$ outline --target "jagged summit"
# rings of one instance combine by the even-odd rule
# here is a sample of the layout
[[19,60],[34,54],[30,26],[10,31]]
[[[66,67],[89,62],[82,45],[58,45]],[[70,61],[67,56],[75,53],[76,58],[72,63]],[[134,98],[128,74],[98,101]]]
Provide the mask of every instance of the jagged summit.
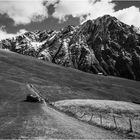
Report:
[[140,80],[140,36],[139,31],[136,27],[127,25],[121,22],[116,18],[109,15],[105,15],[94,20],[89,20],[81,25],[75,27],[70,25],[58,31],[49,30],[30,32],[26,32],[26,33],[16,37],[17,38],[2,40],[0,43],[1,48],[16,52],[21,54],[33,56],[43,60],[49,61],[56,64],[81,70],[87,72],[97,74],[101,73],[105,75],[110,75],[122,77],[136,80]]

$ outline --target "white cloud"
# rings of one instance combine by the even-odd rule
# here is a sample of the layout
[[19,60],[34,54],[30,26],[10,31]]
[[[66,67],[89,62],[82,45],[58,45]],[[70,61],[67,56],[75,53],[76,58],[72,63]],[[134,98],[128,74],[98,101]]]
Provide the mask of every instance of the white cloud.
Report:
[[120,10],[114,13],[115,18],[116,17],[121,21],[129,25],[133,25],[137,27],[140,27],[140,12],[139,8],[138,8],[134,6],[128,8],[121,10]]
[[113,12],[114,14],[115,9],[114,11],[115,4],[110,2],[110,0],[105,0],[107,1],[104,0],[100,1],[99,1],[93,4],[92,5],[91,7],[93,8],[89,9],[89,14],[90,12],[89,16],[87,16],[86,20],[89,19],[95,19],[106,14],[110,14],[110,16]]
[[[5,29],[4,30],[2,26],[0,29],[0,40],[4,39],[11,38],[24,33],[28,31],[24,29],[20,29],[16,34],[8,33],[7,32]],[[5,28],[5,27],[4,26],[4,28]]]
[[[55,2],[58,1],[59,0],[52,0],[54,1],[52,3],[54,4],[55,3],[55,11],[53,14],[53,17],[57,18],[61,21],[65,21],[69,15],[72,15],[74,17],[79,17],[81,20],[81,22],[85,21],[89,19],[95,19],[100,16],[102,16],[106,14],[108,14],[112,15],[116,17],[123,22],[127,24],[132,25],[139,27],[140,27],[140,12],[139,8],[138,8],[134,6],[124,9],[117,11],[115,11],[115,3],[112,3],[113,0],[102,0],[98,1],[94,0],[60,0],[56,4]],[[84,15],[87,15],[85,19],[84,16]],[[49,3],[51,3],[51,0],[49,0]]]
[[91,4],[90,4],[91,2],[87,0],[60,0],[60,2],[55,5],[55,11],[53,15],[55,18],[59,18],[61,20],[65,20],[68,15],[72,15],[74,17],[78,17],[86,14],[89,13],[89,9],[91,9]]
[[109,14],[113,12],[114,12],[114,10],[115,4],[111,3],[110,4],[111,0],[103,0],[95,2],[97,1],[95,0],[60,0],[59,2],[55,4],[55,12],[53,14],[54,17],[59,19],[61,21],[65,21],[67,18],[67,16],[72,15],[74,17],[81,17],[79,18],[84,19],[82,18],[84,15],[88,15],[87,18],[88,19],[93,18],[91,19],[96,18],[100,16],[103,16],[105,14]]
[[13,19],[16,25],[19,24],[27,24],[31,22],[32,21],[40,21],[47,17],[48,16],[47,11],[45,7],[44,5],[43,7],[43,0],[27,0],[29,1],[25,0],[24,1],[22,0],[7,0],[9,1],[5,0],[7,1],[0,1],[0,13],[2,14],[6,14],[12,19]]
[[[55,10],[52,16],[55,18],[59,19],[60,22],[67,20],[68,16],[71,15],[74,17],[79,17],[81,22],[85,21],[89,19],[94,19],[100,16],[107,14],[113,15],[123,22],[127,24],[132,25],[139,27],[140,27],[140,9],[134,6],[124,9],[117,11],[115,11],[115,4],[111,2],[114,0],[4,0],[0,0],[0,13],[3,14],[7,14],[10,18],[14,20],[15,24],[15,25],[20,24],[27,24],[31,22],[32,21],[41,21],[48,17],[48,12],[46,7],[51,4],[55,4],[54,5]],[[44,7],[43,2],[46,2]]]

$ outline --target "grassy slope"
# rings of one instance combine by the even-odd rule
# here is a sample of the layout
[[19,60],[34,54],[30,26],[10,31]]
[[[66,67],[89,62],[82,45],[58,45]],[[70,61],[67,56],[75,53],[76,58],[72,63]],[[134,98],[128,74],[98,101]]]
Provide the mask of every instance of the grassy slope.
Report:
[[89,99],[85,100],[81,99],[75,99],[73,100],[66,100],[58,101],[54,104],[57,106],[61,106],[59,107],[64,106],[85,106],[93,108],[100,108],[98,109],[113,111],[114,109],[114,112],[119,110],[121,112],[129,112],[130,110],[130,113],[135,113],[135,112],[140,114],[140,105],[139,105],[132,103],[122,101],[118,101],[104,100],[91,100]]
[[[127,130],[128,135],[134,136],[134,135],[140,138],[140,105],[135,104],[133,103],[121,101],[101,100],[93,100],[87,99],[89,100],[74,99],[76,100],[64,100],[55,102],[55,106],[59,109],[63,111],[68,114],[72,115],[78,119],[89,123],[91,124],[95,124],[99,126],[105,127],[111,130],[112,129],[118,130],[121,132],[125,132],[125,134]],[[130,123],[131,121],[131,125]]]
[[[55,102],[55,106],[61,110],[69,110],[70,112],[75,111],[73,112],[75,115],[76,111],[75,110],[79,111],[80,112],[85,112],[85,114],[90,114],[90,115],[95,113],[96,114],[100,114],[109,116],[113,116],[114,115],[118,117],[127,117],[133,119],[140,119],[140,105],[128,102],[120,101],[102,100],[94,100],[86,99],[88,100],[80,99],[76,99],[72,100],[64,100]],[[76,108],[73,110],[71,109]]]
[[[0,51],[0,92],[0,100],[7,100],[7,98],[15,98],[15,93],[20,95],[20,100],[24,100],[27,90],[26,83],[31,83],[35,85],[39,89],[43,95],[48,97],[52,100],[58,101],[56,100],[71,99],[106,99],[127,101],[131,101],[140,102],[140,83],[135,81],[112,77],[108,77],[89,74],[68,68],[61,67],[56,65],[38,60],[31,57],[23,56],[18,54],[10,53],[4,51]],[[7,95],[8,97],[4,96],[2,95]]]
[[[30,93],[26,85],[27,83],[31,83],[35,85],[41,92],[41,94],[47,97],[51,100],[56,101],[66,99],[85,99],[83,98],[92,99],[109,99],[116,100],[135,101],[140,102],[140,91],[139,82],[116,78],[93,75],[81,72],[73,69],[65,68],[49,63],[41,61],[31,57],[24,56],[17,54],[0,50],[0,129],[0,138],[15,138],[19,136],[27,130],[30,129],[30,125],[25,124],[32,120],[32,116],[34,116],[42,113],[41,107],[39,104],[27,103],[23,102],[25,99],[27,94]],[[30,131],[26,131],[26,134],[22,135],[30,135]],[[37,136],[34,133],[31,128],[32,136]],[[34,123],[31,122],[31,126],[34,126]],[[35,124],[35,126],[35,131],[37,128]],[[26,127],[29,126],[28,129],[23,127]],[[40,136],[42,132],[41,130]]]

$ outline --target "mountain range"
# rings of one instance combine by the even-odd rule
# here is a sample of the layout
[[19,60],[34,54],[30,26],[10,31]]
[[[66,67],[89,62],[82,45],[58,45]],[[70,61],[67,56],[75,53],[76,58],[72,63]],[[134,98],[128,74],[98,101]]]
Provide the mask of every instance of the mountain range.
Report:
[[74,68],[86,72],[96,74],[116,76],[129,79],[136,80],[140,81],[140,29],[133,26],[127,25],[121,22],[116,18],[109,15],[105,15],[94,20],[89,20],[78,26],[74,26],[70,25],[64,28],[59,31],[49,30],[29,32],[22,34],[11,39],[0,40],[0,48],[3,49],[15,52],[20,54],[32,56],[42,60],[51,62],[62,66]]

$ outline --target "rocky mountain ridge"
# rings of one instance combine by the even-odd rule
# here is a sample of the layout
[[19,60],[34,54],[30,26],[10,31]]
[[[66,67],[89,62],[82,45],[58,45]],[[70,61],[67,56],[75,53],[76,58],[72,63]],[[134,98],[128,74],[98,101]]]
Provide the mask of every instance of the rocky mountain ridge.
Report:
[[32,56],[45,61],[49,61],[56,64],[63,66],[70,67],[83,71],[96,74],[100,74],[116,76],[136,80],[140,80],[140,33],[139,35],[140,30],[133,26],[127,25],[121,22],[117,18],[106,15],[95,20],[89,20],[81,25],[75,27],[73,26],[68,26],[59,31],[47,30],[42,31],[28,32],[14,38],[0,41],[0,48],[26,55]]

